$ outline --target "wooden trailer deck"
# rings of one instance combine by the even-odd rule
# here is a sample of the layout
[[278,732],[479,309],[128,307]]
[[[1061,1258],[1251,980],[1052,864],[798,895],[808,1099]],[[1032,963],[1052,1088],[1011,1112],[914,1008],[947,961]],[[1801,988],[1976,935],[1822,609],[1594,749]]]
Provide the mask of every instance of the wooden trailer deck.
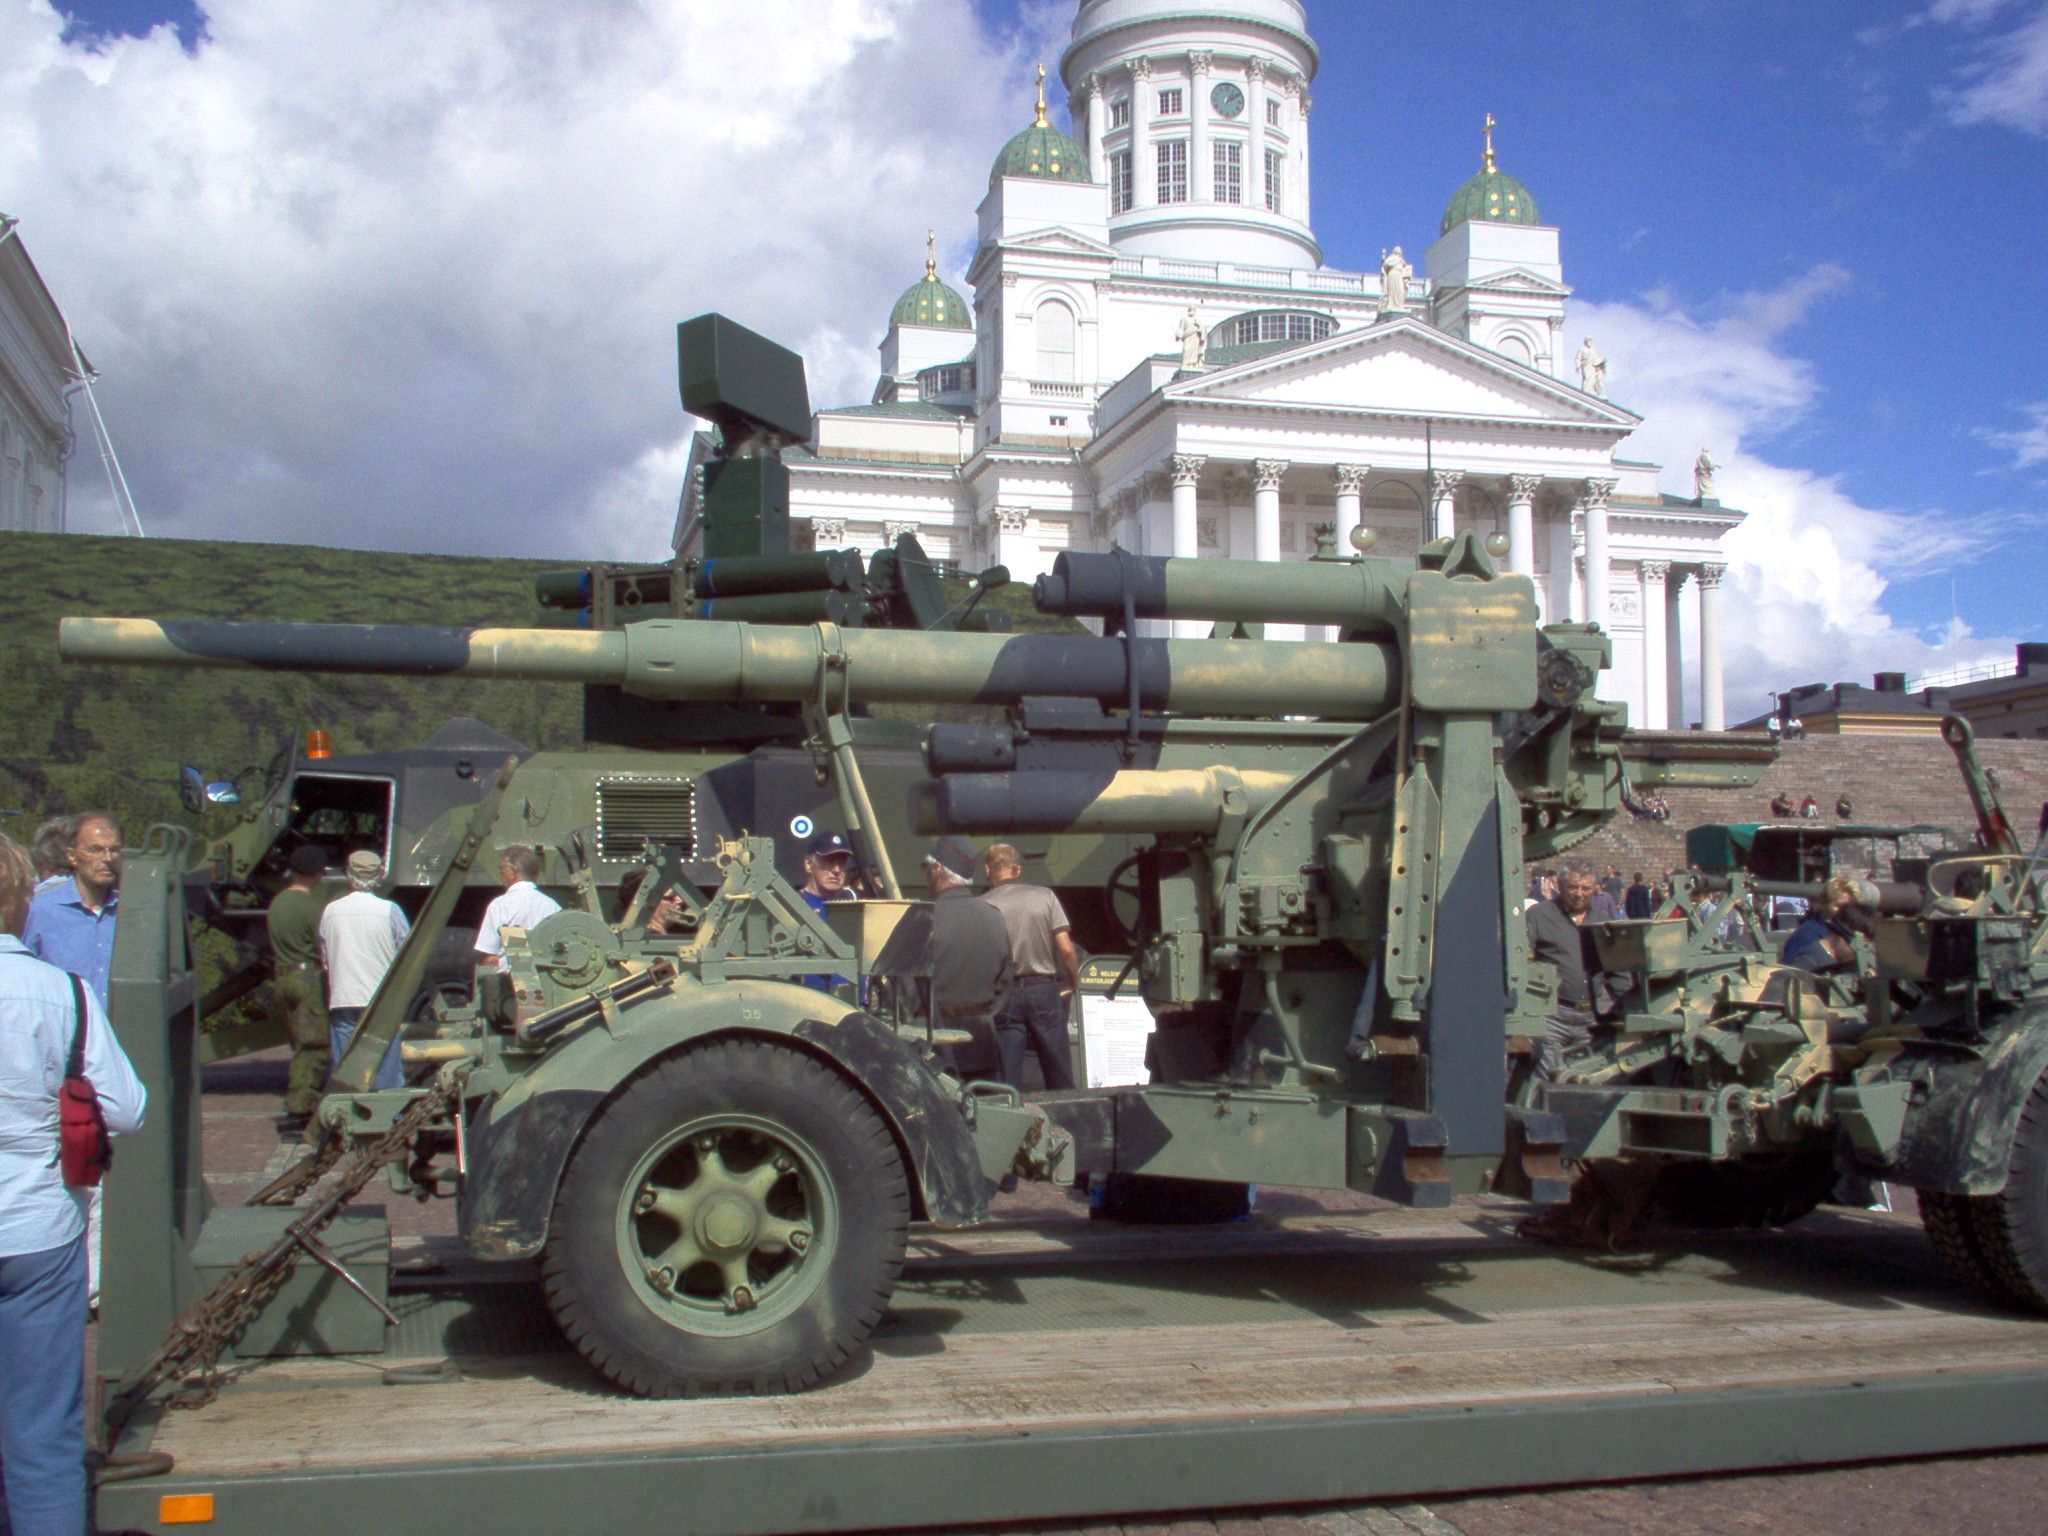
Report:
[[[102,1530],[163,1530],[164,1496],[212,1493],[212,1531],[563,1532],[855,1530],[1402,1495],[2048,1443],[2048,1321],[1993,1310],[1945,1278],[1915,1222],[1830,1211],[1786,1231],[1713,1235],[1680,1249],[1612,1258],[1533,1247],[1511,1235],[1519,1209],[1297,1216],[1200,1229],[1137,1229],[1059,1220],[920,1235],[893,1309],[866,1355],[827,1387],[801,1396],[674,1403],[625,1399],[603,1384],[560,1339],[530,1278],[491,1281],[458,1265],[407,1280],[393,1302],[404,1323],[384,1356],[245,1366],[213,1405],[163,1415],[150,1444],[176,1458],[171,1475],[105,1486],[99,1495]],[[385,1372],[449,1358],[460,1380],[387,1386]]]

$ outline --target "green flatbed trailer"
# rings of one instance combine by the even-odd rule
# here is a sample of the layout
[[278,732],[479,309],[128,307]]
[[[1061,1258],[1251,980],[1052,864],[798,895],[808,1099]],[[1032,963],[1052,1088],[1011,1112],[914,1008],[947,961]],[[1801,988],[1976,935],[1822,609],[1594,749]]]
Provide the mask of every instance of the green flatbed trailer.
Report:
[[[852,1531],[1379,1498],[2024,1446],[2048,1442],[2048,1339],[2036,1323],[1960,1302],[1912,1222],[1859,1214],[1827,1215],[1790,1232],[1722,1234],[1648,1273],[1519,1244],[1505,1207],[1258,1219],[1224,1231],[1124,1231],[1067,1219],[923,1236],[866,1362],[825,1388],[799,1397],[650,1401],[619,1397],[561,1341],[531,1280],[398,1279],[390,1302],[402,1320],[381,1355],[276,1361],[247,1371],[206,1408],[172,1412],[130,1434],[176,1460],[170,1474],[100,1489],[101,1530],[175,1531],[181,1509],[222,1534],[335,1531],[544,1533]],[[386,1372],[426,1368],[445,1358],[460,1375],[436,1384],[386,1385]]]

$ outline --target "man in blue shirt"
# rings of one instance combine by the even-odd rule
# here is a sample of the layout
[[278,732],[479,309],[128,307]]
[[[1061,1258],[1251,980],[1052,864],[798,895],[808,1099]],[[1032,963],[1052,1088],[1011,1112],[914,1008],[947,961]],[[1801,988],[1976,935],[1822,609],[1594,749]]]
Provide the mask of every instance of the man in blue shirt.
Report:
[[[806,880],[799,893],[808,905],[822,917],[829,902],[854,899],[854,892],[847,887],[855,865],[855,851],[841,833],[828,831],[815,834],[806,846],[804,864]],[[794,978],[799,984],[828,992],[849,985],[848,978],[835,974],[813,974]]]
[[[69,878],[37,884],[20,937],[27,950],[58,970],[78,975],[104,1011],[107,1002],[118,906],[123,840],[119,823],[110,812],[88,811],[76,817],[66,857],[71,872]],[[90,1306],[98,1307],[102,1195],[99,1186],[78,1194],[86,1216]]]
[[80,814],[68,849],[71,878],[36,889],[22,937],[25,946],[48,963],[80,977],[105,1008],[106,1004],[118,906],[123,840],[119,823],[110,813],[95,811]]

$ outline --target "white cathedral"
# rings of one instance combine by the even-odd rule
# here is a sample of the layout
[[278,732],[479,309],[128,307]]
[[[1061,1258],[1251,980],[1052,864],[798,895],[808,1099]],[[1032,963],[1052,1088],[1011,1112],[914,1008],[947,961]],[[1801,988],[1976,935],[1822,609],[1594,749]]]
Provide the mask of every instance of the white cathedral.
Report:
[[[1659,493],[1658,466],[1622,454],[1640,417],[1605,397],[1605,366],[1587,340],[1566,338],[1558,229],[1543,224],[1530,190],[1496,166],[1489,121],[1482,167],[1446,204],[1439,235],[1412,269],[1398,246],[1370,273],[1325,266],[1310,211],[1310,88],[1319,67],[1302,0],[1081,0],[1060,67],[1078,140],[1050,125],[1045,108],[995,156],[967,278],[972,304],[927,268],[890,313],[872,402],[817,411],[812,443],[789,453],[792,524],[820,548],[883,548],[907,530],[935,557],[969,566],[999,562],[1029,580],[1066,548],[1266,560],[1310,559],[1324,524],[1347,554],[1356,528],[1374,555],[1412,558],[1426,540],[1467,529],[1505,535],[1507,566],[1533,577],[1546,621],[1597,622],[1613,636],[1615,663],[1600,692],[1629,704],[1632,725],[1725,727],[1718,627],[1721,539],[1743,516],[1715,500],[1704,450],[1691,500]],[[705,441],[697,442],[678,523],[678,554],[689,555]],[[1686,645],[1679,598],[1688,579],[1696,585],[1697,632]],[[1697,708],[1684,697],[1682,658],[1696,655]]]

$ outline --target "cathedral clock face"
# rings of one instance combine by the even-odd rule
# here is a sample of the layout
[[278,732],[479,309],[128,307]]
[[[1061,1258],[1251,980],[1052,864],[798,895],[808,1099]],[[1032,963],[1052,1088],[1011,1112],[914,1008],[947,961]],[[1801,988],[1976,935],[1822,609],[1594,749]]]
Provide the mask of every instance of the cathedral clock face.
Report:
[[1211,95],[1212,106],[1222,117],[1235,118],[1242,112],[1245,102],[1244,93],[1235,83],[1223,82],[1215,86]]

